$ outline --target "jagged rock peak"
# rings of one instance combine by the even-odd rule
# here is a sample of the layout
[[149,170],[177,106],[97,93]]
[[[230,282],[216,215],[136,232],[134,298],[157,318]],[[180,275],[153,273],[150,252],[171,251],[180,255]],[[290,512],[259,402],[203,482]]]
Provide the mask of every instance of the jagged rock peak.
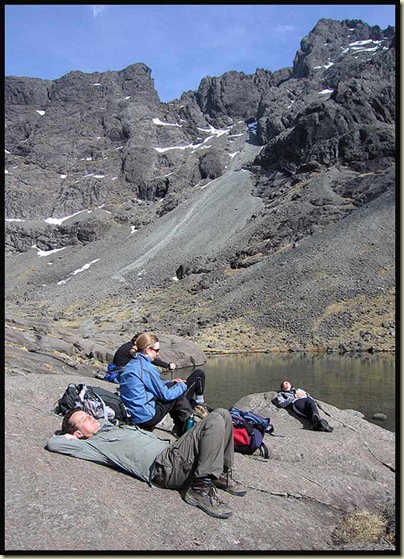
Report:
[[288,71],[279,71],[274,73],[268,70],[261,69],[257,69],[254,74],[246,74],[242,72],[232,71],[227,72],[219,77],[206,77],[201,80],[199,87],[196,93],[196,99],[202,111],[207,114],[210,118],[218,120],[222,125],[226,123],[226,119],[238,118],[255,120],[260,100],[263,92],[269,88],[274,87],[288,75]]
[[351,55],[357,58],[368,58],[376,52],[388,49],[395,32],[394,28],[390,26],[385,30],[381,30],[379,26],[370,26],[360,20],[348,20],[338,21],[330,19],[321,19],[307,36],[302,39],[300,49],[296,54],[293,64],[292,78],[301,78],[308,77],[321,68],[327,68],[343,57]]
[[76,70],[70,72],[55,80],[44,80],[36,78],[7,76],[5,80],[5,100],[7,105],[29,105],[40,106],[44,111],[48,103],[58,101],[77,103],[84,101],[96,102],[108,98],[112,95],[119,96],[126,95],[126,100],[130,99],[155,105],[161,103],[154,85],[154,81],[151,76],[151,69],[143,63],[137,63],[119,71],[111,71],[88,73]]
[[143,63],[137,63],[119,71],[112,71],[88,73],[84,73],[80,71],[73,71],[60,78],[54,82],[53,93],[53,99],[68,101],[72,101],[75,97],[84,100],[90,100],[94,101],[108,99],[117,96],[123,96],[126,100],[130,99],[152,105],[160,102],[159,98],[154,86],[154,81],[151,77],[151,69]]

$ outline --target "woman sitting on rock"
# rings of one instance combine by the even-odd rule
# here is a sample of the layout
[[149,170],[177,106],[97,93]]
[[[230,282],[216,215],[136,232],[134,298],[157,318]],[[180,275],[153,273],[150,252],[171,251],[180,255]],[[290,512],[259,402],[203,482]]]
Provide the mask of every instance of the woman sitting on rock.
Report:
[[309,393],[301,389],[295,389],[288,380],[283,380],[281,384],[281,389],[278,393],[277,397],[277,401],[280,407],[284,408],[289,407],[295,411],[298,414],[307,418],[311,421],[313,430],[319,431],[332,432],[333,428],[328,423],[325,419],[320,418],[317,406],[315,401],[309,394]]
[[[130,413],[132,422],[141,428],[151,430],[168,414],[173,418],[174,424],[173,434],[180,436],[184,432],[185,422],[192,413],[202,418],[208,416],[208,409],[203,400],[203,392],[205,376],[203,371],[197,369],[185,380],[178,378],[171,381],[161,381],[160,372],[152,363],[158,354],[160,347],[158,337],[151,333],[142,333],[136,339],[133,349],[133,357],[124,368],[120,375],[120,396]],[[202,403],[197,402],[198,395],[202,399]]]

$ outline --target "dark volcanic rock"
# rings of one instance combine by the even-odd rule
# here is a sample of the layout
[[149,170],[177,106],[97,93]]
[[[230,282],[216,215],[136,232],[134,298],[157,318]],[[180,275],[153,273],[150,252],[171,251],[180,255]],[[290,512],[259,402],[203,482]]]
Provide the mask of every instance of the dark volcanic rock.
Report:
[[293,64],[292,78],[303,78],[313,76],[321,66],[328,66],[342,59],[348,50],[352,50],[355,58],[362,61],[369,59],[369,52],[374,53],[375,47],[380,49],[390,44],[395,32],[391,26],[382,31],[378,26],[371,27],[359,20],[344,20],[340,22],[329,19],[321,19],[314,28],[301,42],[301,48],[296,54]]
[[[257,69],[254,75],[247,75],[242,72],[228,71],[220,77],[207,77],[202,80],[196,94],[196,97],[203,113],[205,113],[220,125],[227,125],[233,121],[230,119],[237,117],[247,121],[255,118],[259,102],[263,92],[278,85],[279,77],[279,73],[274,74],[269,71],[261,69]],[[284,72],[282,76],[284,79]]]
[[395,155],[395,82],[394,78],[395,58],[395,46],[391,39],[393,30],[389,28],[383,32],[377,27],[372,28],[361,22],[321,20],[302,42],[302,50],[297,53],[291,78],[278,87],[266,91],[260,104],[258,133],[262,144],[266,139],[267,145],[258,158],[257,163],[267,169],[273,167],[291,172],[295,172],[310,160],[326,166],[340,164],[354,167],[357,171],[373,168],[383,168],[390,165]]
[[[304,421],[272,405],[272,393],[248,396],[235,404],[271,417],[277,437],[269,437],[270,461],[254,456],[236,455],[235,476],[249,487],[244,499],[228,496],[234,515],[229,521],[219,521],[184,503],[177,492],[155,489],[122,473],[90,463],[48,453],[43,446],[61,422],[50,410],[71,381],[105,385],[93,375],[104,371],[116,348],[140,331],[156,331],[161,339],[161,358],[181,366],[204,365],[206,352],[250,351],[395,351],[396,324],[395,81],[395,29],[372,27],[361,21],[335,21],[322,19],[302,42],[291,67],[274,72],[259,68],[252,76],[230,70],[221,76],[203,78],[197,91],[185,92],[178,101],[160,103],[149,68],[140,62],[118,72],[70,73],[55,81],[15,77],[5,77],[5,287],[6,311],[5,350],[6,430],[5,547],[8,552],[110,550],[209,552],[395,550],[387,537],[376,543],[336,544],[332,536],[345,515],[360,510],[383,514],[394,527],[395,463],[395,434],[367,422],[354,410],[339,410],[330,403],[320,402],[321,411],[334,428],[333,433],[312,432]],[[262,520],[265,530],[251,534],[251,518]],[[162,437],[169,438],[170,425],[161,425]]]
[[[120,71],[88,74],[74,71],[54,81],[14,77],[5,77],[6,152],[5,197],[6,227],[6,301],[11,313],[28,314],[45,301],[54,314],[65,308],[75,316],[75,305],[86,307],[89,316],[126,306],[129,299],[136,302],[136,328],[148,316],[154,317],[145,325],[174,335],[186,332],[199,342],[235,348],[244,343],[236,334],[239,320],[245,332],[260,330],[261,347],[333,349],[392,350],[395,346],[394,290],[395,286],[395,29],[370,26],[363,22],[322,19],[302,41],[292,66],[275,72],[258,68],[253,75],[230,71],[218,77],[203,77],[197,91],[185,92],[178,101],[160,103],[149,68],[141,62]],[[118,331],[129,321],[118,313],[113,317]],[[357,317],[345,323],[345,331],[334,326],[347,314]],[[362,305],[369,306],[365,313],[355,313]],[[313,259],[314,245],[322,258]],[[223,342],[223,328],[229,337]],[[335,250],[334,238],[341,241]],[[381,323],[392,323],[388,330]]]

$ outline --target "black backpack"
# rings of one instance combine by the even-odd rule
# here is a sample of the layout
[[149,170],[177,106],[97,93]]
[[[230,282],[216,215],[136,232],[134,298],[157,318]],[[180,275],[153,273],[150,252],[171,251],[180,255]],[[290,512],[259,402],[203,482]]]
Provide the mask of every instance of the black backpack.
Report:
[[112,392],[97,386],[88,386],[85,384],[77,384],[77,385],[70,383],[61,398],[57,402],[53,411],[57,414],[63,416],[70,410],[75,408],[82,409],[98,419],[105,418],[113,422],[116,421],[124,423],[130,423],[130,415],[117,392]]

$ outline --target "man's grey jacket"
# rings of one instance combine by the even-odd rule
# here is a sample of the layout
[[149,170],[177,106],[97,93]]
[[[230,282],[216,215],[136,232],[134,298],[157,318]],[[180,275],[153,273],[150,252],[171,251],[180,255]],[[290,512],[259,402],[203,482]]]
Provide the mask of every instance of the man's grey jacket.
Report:
[[143,430],[133,425],[116,426],[106,420],[100,420],[101,429],[89,439],[79,439],[67,438],[62,435],[55,435],[48,441],[46,448],[50,451],[69,455],[73,457],[91,461],[112,467],[117,467],[145,481],[150,485],[153,476],[154,462],[158,455],[169,446],[170,441],[160,439],[151,432]]

